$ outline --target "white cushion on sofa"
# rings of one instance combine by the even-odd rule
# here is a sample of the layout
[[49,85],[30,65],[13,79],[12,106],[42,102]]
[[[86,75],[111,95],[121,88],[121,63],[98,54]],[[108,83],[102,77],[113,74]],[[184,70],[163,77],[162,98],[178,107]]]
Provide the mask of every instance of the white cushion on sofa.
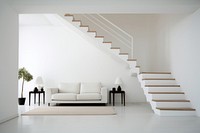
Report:
[[74,93],[79,94],[80,92],[80,83],[60,83],[59,86],[59,93]]
[[81,83],[80,93],[100,93],[101,89],[101,83],[97,82],[99,83]]
[[90,100],[101,100],[101,94],[97,93],[83,93],[81,94],[77,94],[77,100],[87,100],[85,101]]
[[70,101],[74,100],[72,101],[76,100],[77,94],[75,93],[56,93],[54,94],[53,94],[51,98],[53,99],[51,100],[60,100],[64,101],[65,100],[70,100]]

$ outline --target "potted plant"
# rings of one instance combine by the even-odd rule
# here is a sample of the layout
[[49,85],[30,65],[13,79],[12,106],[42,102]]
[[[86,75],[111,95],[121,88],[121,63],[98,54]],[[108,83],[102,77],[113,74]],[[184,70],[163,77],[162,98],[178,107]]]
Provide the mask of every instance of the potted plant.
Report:
[[18,98],[19,105],[24,105],[25,103],[26,98],[23,97],[24,83],[26,80],[28,82],[32,80],[33,78],[33,76],[23,67],[24,68],[20,68],[18,72],[18,79],[21,79],[22,77],[22,83],[21,96],[22,97]]

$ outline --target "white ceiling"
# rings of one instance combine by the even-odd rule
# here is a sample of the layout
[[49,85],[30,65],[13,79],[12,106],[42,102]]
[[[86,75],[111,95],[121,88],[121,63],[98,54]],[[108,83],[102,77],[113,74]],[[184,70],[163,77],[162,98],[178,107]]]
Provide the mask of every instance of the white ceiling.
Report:
[[9,0],[11,5],[20,13],[57,13],[61,14],[68,13],[141,13],[150,14],[154,13],[158,14],[165,13],[189,13],[193,12],[199,8],[200,8],[200,0]]

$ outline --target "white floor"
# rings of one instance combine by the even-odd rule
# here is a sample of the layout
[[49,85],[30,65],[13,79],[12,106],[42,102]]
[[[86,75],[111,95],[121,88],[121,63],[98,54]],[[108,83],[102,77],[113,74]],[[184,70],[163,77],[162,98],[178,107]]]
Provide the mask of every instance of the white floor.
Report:
[[[115,108],[117,115],[105,115],[107,116],[99,115],[91,115],[65,116],[62,115],[58,116],[20,116],[17,118],[11,120],[4,123],[0,124],[0,133],[200,133],[200,117],[160,117],[154,114],[151,109],[148,103],[136,103],[134,104],[127,104],[125,107],[120,105],[116,105]],[[36,105],[31,107],[26,106],[24,107],[20,107],[20,112],[31,109],[37,107]]]

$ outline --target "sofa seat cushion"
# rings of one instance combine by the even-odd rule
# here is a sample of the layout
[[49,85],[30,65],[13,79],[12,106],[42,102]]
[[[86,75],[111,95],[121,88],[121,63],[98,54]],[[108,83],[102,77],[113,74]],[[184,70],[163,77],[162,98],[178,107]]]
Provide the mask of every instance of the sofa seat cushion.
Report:
[[101,87],[101,83],[99,82],[93,82],[89,83],[81,83],[80,92],[80,94],[87,93],[99,93],[100,95]]
[[77,94],[77,100],[81,100],[79,101],[83,100],[87,100],[85,101],[92,100],[101,100],[101,94],[97,93],[85,93],[81,94]]
[[59,93],[74,93],[79,94],[80,92],[80,83],[60,83],[59,86]]
[[75,93],[57,93],[53,94],[51,98],[53,99],[51,100],[58,100],[62,101],[66,100],[75,101],[76,99],[77,94]]

